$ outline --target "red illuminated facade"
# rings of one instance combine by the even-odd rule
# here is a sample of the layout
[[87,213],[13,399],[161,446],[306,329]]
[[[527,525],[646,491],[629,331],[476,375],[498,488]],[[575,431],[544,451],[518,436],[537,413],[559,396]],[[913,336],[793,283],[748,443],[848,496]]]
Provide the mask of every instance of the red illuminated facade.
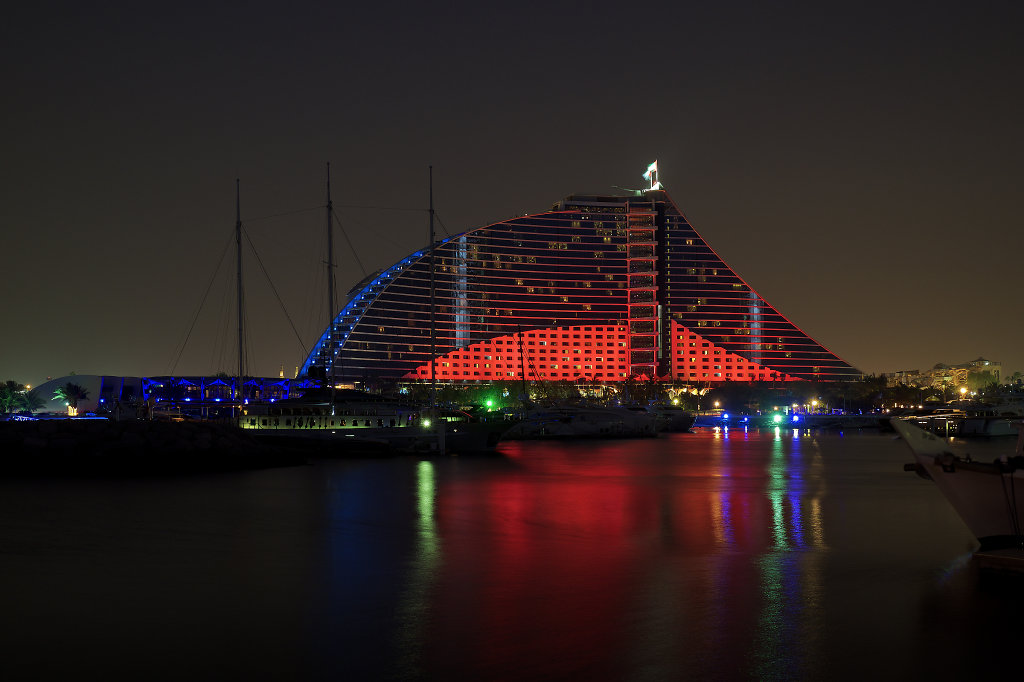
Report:
[[[631,377],[713,383],[729,381],[838,380],[858,378],[859,372],[800,330],[763,299],[711,249],[661,188],[623,196],[573,195],[555,204],[550,211],[500,222],[452,237],[415,254],[360,283],[305,362],[302,373],[358,380],[430,379],[432,370],[438,381],[553,380],[619,382]],[[431,354],[430,272],[432,259],[435,279],[434,350]]]
[[[599,382],[623,381],[629,374],[629,326],[603,326],[599,325],[539,330],[500,337],[469,346],[437,358],[434,362],[436,378],[442,381],[485,381],[522,379],[524,362],[526,377],[544,381],[581,379]],[[790,377],[751,362],[718,346],[672,321],[674,339],[671,376],[684,381],[701,382],[732,381],[765,381],[786,380]],[[431,379],[431,368],[426,364],[405,378]]]

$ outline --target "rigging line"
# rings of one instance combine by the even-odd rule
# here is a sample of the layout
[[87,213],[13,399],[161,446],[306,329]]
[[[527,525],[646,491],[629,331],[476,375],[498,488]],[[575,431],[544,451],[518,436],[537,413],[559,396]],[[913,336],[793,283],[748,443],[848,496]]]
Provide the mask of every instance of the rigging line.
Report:
[[258,221],[267,220],[280,217],[288,216],[311,211],[322,210],[326,205],[321,205],[319,206],[297,209],[290,211],[262,216],[254,218],[250,218],[246,220],[246,223],[250,223]]
[[435,217],[441,225],[442,228],[448,237],[452,236],[450,232],[447,229],[440,217],[437,214],[435,210]]
[[[229,368],[230,364],[226,361],[226,356],[229,351],[227,339],[230,335],[231,316],[230,312],[235,304],[231,302],[232,288],[225,273],[223,282],[221,304],[219,313],[214,319],[220,321],[220,326],[215,328],[216,336],[211,348],[210,360],[211,366],[216,368],[215,373],[222,373],[226,375],[225,368]],[[231,241],[234,241],[234,235],[232,235]]]
[[287,311],[287,310],[262,261],[248,233],[243,229],[246,239],[250,246],[260,268],[267,280],[290,326],[298,341],[300,347],[303,351],[303,353],[308,355],[308,351]]
[[191,324],[179,349],[170,366],[169,374],[173,375],[179,362],[200,314],[223,263],[231,241],[230,236],[222,252],[221,256],[216,266],[194,316]]
[[[251,333],[244,334],[243,355],[243,371],[238,394],[244,398],[244,394],[245,376],[251,377],[255,376],[253,365],[254,361],[251,351]],[[246,330],[250,329],[247,306],[243,306],[243,329]]]
[[[336,213],[331,213],[337,225],[341,231],[351,251],[365,278],[368,274],[353,245],[347,234],[347,232],[341,222],[340,219]],[[327,322],[330,324],[331,320]]]

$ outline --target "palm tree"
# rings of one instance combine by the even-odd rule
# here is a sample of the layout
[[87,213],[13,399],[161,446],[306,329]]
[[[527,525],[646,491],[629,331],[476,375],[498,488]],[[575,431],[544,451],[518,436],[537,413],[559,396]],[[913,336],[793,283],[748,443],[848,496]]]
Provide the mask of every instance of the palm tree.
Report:
[[69,414],[77,414],[78,401],[88,399],[88,391],[79,385],[70,382],[62,386],[58,387],[54,393],[53,399],[65,402],[69,408]]
[[35,411],[42,409],[46,405],[47,401],[37,390],[33,390],[24,392],[20,395],[18,405],[23,411],[27,411],[30,415]]
[[13,380],[7,380],[4,384],[0,385],[0,408],[5,413],[13,412],[18,403],[20,395],[25,391],[25,386]]

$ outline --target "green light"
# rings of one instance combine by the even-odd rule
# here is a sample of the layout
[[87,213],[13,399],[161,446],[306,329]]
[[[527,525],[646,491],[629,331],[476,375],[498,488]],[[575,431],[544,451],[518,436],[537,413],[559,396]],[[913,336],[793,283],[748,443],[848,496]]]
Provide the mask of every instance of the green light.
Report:
[[431,426],[431,422],[429,419],[425,419],[421,422],[424,428],[428,428]]
[[486,400],[485,404],[488,409],[492,408],[494,403],[493,400],[489,399],[487,400]]
[[774,414],[773,417],[773,422],[777,424],[781,423],[782,419],[782,416],[778,414]]

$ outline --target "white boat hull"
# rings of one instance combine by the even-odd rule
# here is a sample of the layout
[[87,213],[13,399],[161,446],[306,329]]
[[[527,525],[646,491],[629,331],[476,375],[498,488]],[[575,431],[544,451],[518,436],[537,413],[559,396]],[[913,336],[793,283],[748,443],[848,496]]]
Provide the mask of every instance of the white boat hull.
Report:
[[906,421],[893,419],[891,423],[910,448],[918,466],[936,485],[981,544],[983,549],[1006,547],[1020,547],[1024,540],[1021,531],[1024,520],[1024,469],[1015,467],[1016,457],[990,462],[978,462],[955,455],[946,439],[926,431]]

